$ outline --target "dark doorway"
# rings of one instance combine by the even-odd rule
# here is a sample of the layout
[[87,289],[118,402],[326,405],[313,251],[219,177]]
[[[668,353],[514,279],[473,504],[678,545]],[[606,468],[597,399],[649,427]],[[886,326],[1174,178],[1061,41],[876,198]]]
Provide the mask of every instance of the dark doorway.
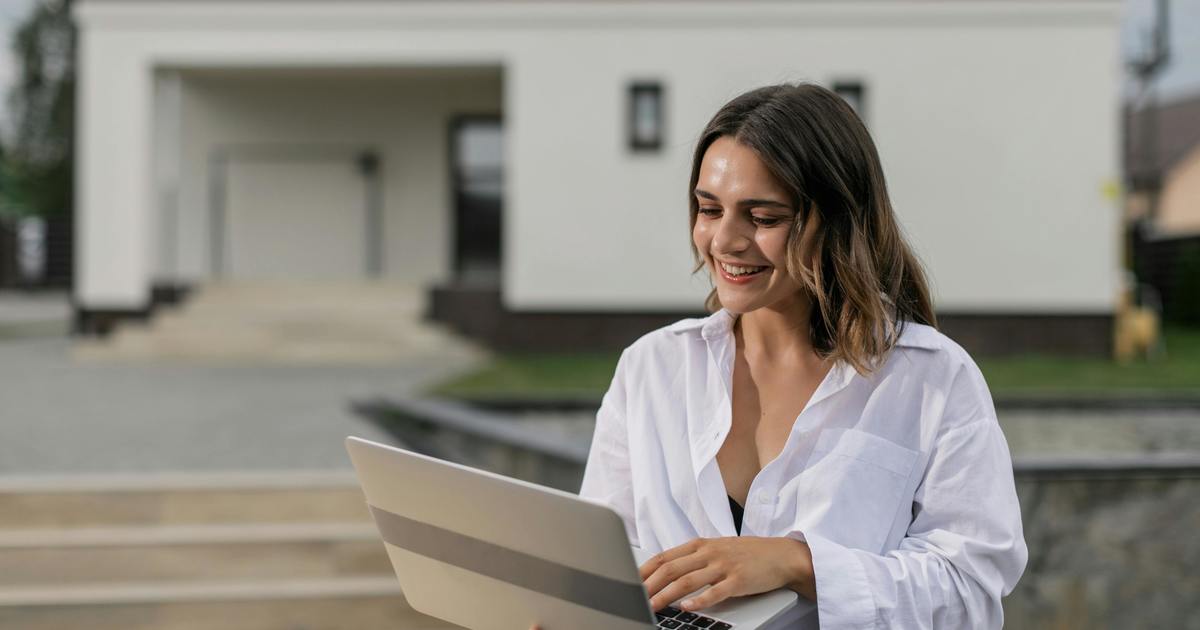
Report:
[[500,116],[476,116],[457,117],[451,124],[451,170],[455,223],[455,269],[457,281],[461,283],[498,285],[501,261],[501,232],[503,185],[503,136]]

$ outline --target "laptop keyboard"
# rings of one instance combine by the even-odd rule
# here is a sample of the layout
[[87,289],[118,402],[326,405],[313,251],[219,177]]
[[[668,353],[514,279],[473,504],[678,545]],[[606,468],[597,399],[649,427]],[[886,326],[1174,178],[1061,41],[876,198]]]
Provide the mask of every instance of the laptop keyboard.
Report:
[[684,612],[671,606],[667,607],[655,613],[657,621],[657,627],[672,630],[729,630],[733,625],[716,619],[690,612]]

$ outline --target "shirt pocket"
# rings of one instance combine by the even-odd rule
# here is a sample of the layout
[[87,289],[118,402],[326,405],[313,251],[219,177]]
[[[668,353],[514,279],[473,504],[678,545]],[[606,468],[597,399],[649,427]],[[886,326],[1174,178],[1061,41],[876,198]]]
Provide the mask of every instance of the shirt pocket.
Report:
[[909,478],[920,453],[870,433],[852,429],[825,429],[819,434],[798,488],[798,520],[807,528],[848,547],[880,553],[906,493]]

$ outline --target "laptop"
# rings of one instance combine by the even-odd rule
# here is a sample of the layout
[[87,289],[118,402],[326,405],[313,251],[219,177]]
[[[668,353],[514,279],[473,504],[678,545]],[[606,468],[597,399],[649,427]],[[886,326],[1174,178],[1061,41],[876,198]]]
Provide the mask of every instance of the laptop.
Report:
[[658,627],[679,630],[749,630],[769,627],[797,605],[798,595],[788,589],[725,601],[697,613],[684,613],[675,605],[657,613],[651,610],[637,567],[653,554],[631,547],[621,518],[608,507],[564,492],[350,436],[345,442],[371,512],[408,603],[419,612],[475,630],[525,630],[536,623],[546,630],[642,630]]

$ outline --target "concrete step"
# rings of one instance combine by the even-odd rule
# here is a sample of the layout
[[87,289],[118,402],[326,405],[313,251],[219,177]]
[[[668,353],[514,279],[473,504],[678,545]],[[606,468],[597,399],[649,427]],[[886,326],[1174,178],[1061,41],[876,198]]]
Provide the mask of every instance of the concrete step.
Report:
[[379,283],[317,284],[214,285],[201,287],[181,308],[161,310],[150,323],[124,325],[108,339],[79,341],[73,349],[76,360],[152,360],[156,359],[316,364],[377,363],[397,362],[435,356],[472,362],[485,358],[487,351],[440,325],[423,320],[425,293],[409,285]]
[[421,285],[403,282],[382,280],[370,281],[295,281],[272,280],[259,282],[248,281],[224,282],[211,282],[197,287],[188,300],[202,299],[215,302],[226,301],[272,303],[283,303],[287,302],[308,303],[316,292],[332,298],[352,298],[370,300],[386,300],[394,302],[417,304],[423,303],[425,289]]
[[233,312],[247,313],[252,316],[285,316],[289,315],[350,313],[362,316],[374,316],[386,314],[413,316],[422,313],[425,304],[402,296],[397,298],[384,295],[361,294],[355,295],[330,294],[315,288],[310,294],[294,296],[279,296],[269,291],[260,296],[242,299],[224,298],[214,298],[201,294],[172,312],[194,311],[201,314],[222,315]]
[[237,334],[228,330],[219,337],[208,335],[175,335],[166,337],[150,336],[138,338],[125,337],[108,343],[80,342],[73,350],[73,358],[83,362],[156,360],[251,364],[346,365],[398,364],[430,358],[462,361],[466,367],[484,356],[483,351],[435,339],[395,343],[384,339],[366,340],[274,339],[269,336],[255,333]]
[[364,285],[350,286],[334,285],[303,285],[289,286],[255,285],[236,286],[224,285],[205,286],[192,295],[178,312],[194,312],[201,315],[222,315],[230,313],[242,313],[253,317],[264,316],[295,316],[348,313],[363,316],[389,315],[403,319],[418,318],[426,306],[425,292],[418,288],[394,285]]
[[382,578],[348,578],[319,580],[198,582],[181,585],[154,583],[130,583],[79,587],[0,589],[0,629],[57,630],[78,628],[92,630],[278,630],[447,630],[459,627],[413,611],[401,595],[394,577]]
[[15,586],[51,586],[161,581],[165,584],[185,580],[235,580],[304,578],[329,578],[343,576],[392,576],[392,568],[374,527],[367,523],[299,524],[116,527],[100,528],[16,530],[0,531],[0,589]]
[[148,334],[165,340],[182,337],[201,338],[213,343],[233,345],[228,339],[246,337],[272,342],[300,343],[312,340],[357,343],[379,343],[405,345],[462,345],[461,341],[452,334],[436,326],[384,319],[374,320],[358,320],[351,318],[307,319],[289,320],[277,319],[261,322],[249,322],[240,320],[202,319],[195,316],[184,319],[173,319],[156,322],[154,328],[147,330],[122,329],[117,338]]
[[0,629],[43,630],[73,628],[183,630],[206,628],[260,630],[411,628],[445,629],[455,627],[412,611],[403,597],[352,472],[283,472],[279,473],[172,474],[0,478]]
[[0,530],[25,530],[37,528],[87,528],[116,526],[295,523],[370,523],[370,517],[355,477],[352,472],[282,472],[278,473],[171,474],[148,474],[89,476],[0,477]]

